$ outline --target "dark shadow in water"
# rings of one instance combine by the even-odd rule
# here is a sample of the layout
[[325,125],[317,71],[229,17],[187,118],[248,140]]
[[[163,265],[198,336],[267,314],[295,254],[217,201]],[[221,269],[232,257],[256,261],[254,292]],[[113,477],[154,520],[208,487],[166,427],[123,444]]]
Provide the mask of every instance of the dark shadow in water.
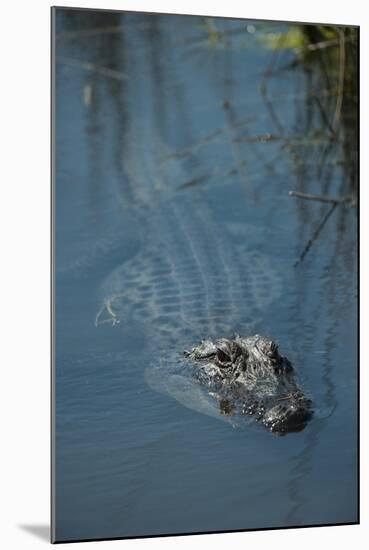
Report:
[[31,524],[27,525],[19,525],[18,527],[23,530],[46,542],[50,543],[50,529],[49,525]]

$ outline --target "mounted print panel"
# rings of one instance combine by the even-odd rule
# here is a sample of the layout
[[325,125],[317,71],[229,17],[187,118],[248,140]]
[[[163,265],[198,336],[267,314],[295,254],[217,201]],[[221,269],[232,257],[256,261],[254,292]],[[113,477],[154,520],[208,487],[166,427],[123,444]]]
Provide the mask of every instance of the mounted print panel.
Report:
[[52,8],[53,194],[52,542],[59,542],[358,523],[358,284],[358,27],[67,8]]

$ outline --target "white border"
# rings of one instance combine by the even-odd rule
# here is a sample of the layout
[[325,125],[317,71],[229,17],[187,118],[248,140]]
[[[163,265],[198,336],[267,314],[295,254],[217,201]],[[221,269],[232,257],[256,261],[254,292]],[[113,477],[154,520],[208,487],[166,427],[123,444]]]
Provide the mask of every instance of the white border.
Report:
[[[2,425],[1,450],[1,541],[4,549],[45,547],[45,541],[22,529],[19,525],[47,525],[49,521],[49,363],[50,350],[49,303],[50,188],[49,139],[49,87],[50,61],[49,57],[50,1],[19,0],[2,5],[1,54],[1,134],[3,138],[1,168],[1,209],[0,213],[2,304],[0,319],[2,384],[1,413]],[[368,37],[369,19],[360,0],[341,3],[331,1],[261,0],[257,2],[238,2],[231,0],[215,3],[210,0],[139,0],[113,1],[81,0],[75,2],[59,0],[56,5],[176,13],[206,14],[252,18],[355,24],[361,25],[361,135],[362,153],[361,158],[361,249],[362,281],[368,280],[368,264],[364,249],[367,233],[366,213],[368,170],[368,92]],[[367,424],[368,406],[362,398],[362,505],[360,526],[320,528],[145,540],[84,543],[86,549],[93,544],[102,549],[106,547],[143,548],[168,548],[175,542],[178,548],[225,547],[243,548],[245,544],[262,548],[305,548],[334,546],[336,550],[353,546],[360,547],[368,534],[367,476],[368,452]],[[369,386],[364,352],[361,362],[361,389]],[[362,307],[361,333],[365,343],[366,310]],[[367,293],[362,282],[361,303],[367,305]]]

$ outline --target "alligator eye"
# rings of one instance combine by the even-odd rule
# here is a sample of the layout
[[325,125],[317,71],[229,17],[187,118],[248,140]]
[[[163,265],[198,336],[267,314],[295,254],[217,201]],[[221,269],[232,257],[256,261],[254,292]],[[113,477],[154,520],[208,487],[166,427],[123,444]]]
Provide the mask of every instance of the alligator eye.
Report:
[[231,359],[229,355],[219,348],[217,348],[217,359],[218,359],[220,363],[227,363],[231,362]]

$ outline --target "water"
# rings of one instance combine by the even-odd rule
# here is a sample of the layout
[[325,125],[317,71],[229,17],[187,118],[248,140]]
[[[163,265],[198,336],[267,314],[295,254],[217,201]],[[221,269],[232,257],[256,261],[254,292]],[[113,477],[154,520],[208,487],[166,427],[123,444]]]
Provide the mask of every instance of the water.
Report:
[[[338,205],[303,260],[294,265],[331,205],[288,197],[289,189],[341,197],[351,191],[348,174],[356,172],[355,160],[342,157],[342,151],[319,133],[301,134],[309,118],[305,75],[303,69],[283,70],[267,80],[270,103],[264,101],[260,89],[264,74],[274,57],[264,38],[288,29],[288,25],[187,17],[151,16],[58,9],[56,17],[56,340],[56,454],[55,487],[56,540],[68,540],[353,522],[357,520],[357,402],[356,207]],[[174,312],[155,324],[153,310],[142,315],[114,301],[120,324],[94,322],[107,297],[134,287],[127,279],[127,266],[140,264],[145,275],[158,242],[180,242],[179,227],[169,224],[174,205],[189,229],[194,218],[201,225],[201,209],[205,204],[222,235],[218,262],[210,254],[202,273],[205,281],[247,254],[263,254],[267,265],[232,316],[236,329],[251,323],[253,331],[274,337],[294,364],[304,389],[313,397],[317,414],[303,432],[277,438],[253,423],[242,430],[180,403],[176,394],[159,393],[148,384],[145,372],[152,362],[156,340],[152,331],[165,328],[178,317],[174,300]],[[281,68],[295,59],[292,50],[283,50],[278,61]],[[208,216],[203,215],[203,239],[211,251]],[[171,255],[181,257],[182,247],[170,245]],[[340,141],[351,128],[341,127]],[[153,304],[152,291],[145,304]],[[313,109],[311,125],[318,116]],[[231,259],[220,266],[227,253]]]

